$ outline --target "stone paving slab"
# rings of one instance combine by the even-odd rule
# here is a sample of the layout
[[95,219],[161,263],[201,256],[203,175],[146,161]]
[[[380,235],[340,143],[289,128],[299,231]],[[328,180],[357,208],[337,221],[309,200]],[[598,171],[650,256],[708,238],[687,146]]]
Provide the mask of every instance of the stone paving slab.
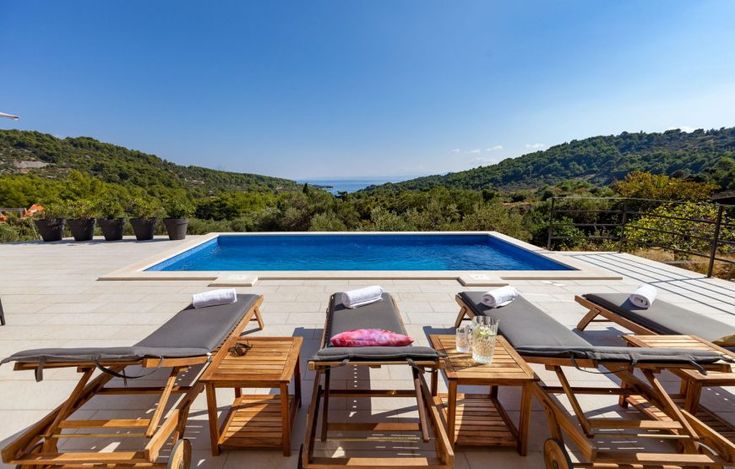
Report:
[[[0,356],[4,356],[25,348],[67,346],[128,345],[141,339],[188,304],[193,293],[209,289],[210,281],[96,281],[104,274],[177,247],[180,242],[158,239],[148,242],[34,243],[0,244],[0,297],[5,307],[8,325],[0,328]],[[449,331],[458,310],[453,295],[464,288],[456,280],[276,280],[260,281],[253,287],[238,287],[239,292],[266,295],[262,309],[267,327],[256,335],[299,335],[304,337],[303,356],[307,357],[318,349],[329,293],[376,283],[395,294],[408,330],[419,343],[427,344],[426,333]],[[735,327],[735,285],[724,281],[703,279],[700,275],[622,253],[561,253],[622,276],[622,280],[510,280],[525,297],[565,325],[573,328],[585,310],[573,301],[574,295],[589,292],[629,292],[643,282],[651,282],[659,288],[660,298],[715,317]],[[0,368],[0,445],[53,408],[66,397],[78,378],[74,370],[46,370],[44,382],[36,383],[31,372],[15,372],[7,365]],[[209,453],[205,402],[202,395],[194,403],[187,433],[194,443],[194,463],[196,468],[295,467],[297,451],[302,441],[307,404],[298,413],[293,440],[294,457],[284,458],[278,450],[227,451],[215,459]],[[530,452],[524,459],[509,449],[457,449],[456,468],[515,467],[519,469],[542,467],[541,446],[548,433],[543,412],[538,404],[533,406]],[[410,373],[401,367],[385,367],[381,369],[335,370],[335,386],[411,387]],[[334,418],[351,418],[354,412],[374,419],[397,409],[401,418],[415,418],[412,399],[363,399],[340,403],[336,398],[332,410]],[[102,418],[125,415],[129,409],[149,409],[151,399],[116,396],[84,405],[84,418]],[[622,344],[618,336],[624,331],[614,324],[596,323],[583,333],[588,340],[601,344]],[[730,404],[735,394],[733,389],[718,389],[704,393],[705,402],[735,422],[735,408]],[[607,382],[607,377],[570,369],[569,376],[574,383],[592,385]],[[503,388],[499,396],[514,417],[519,407],[518,394]],[[582,403],[604,414],[615,407],[597,397],[584,399]],[[302,359],[304,402],[309,401],[313,376]],[[219,401],[223,406],[231,397],[228,390],[218,390]],[[553,374],[535,366],[538,375],[553,382]],[[166,375],[164,369],[145,380],[155,381]],[[66,444],[82,447],[90,442],[76,439]],[[675,390],[676,380],[668,375],[663,380]],[[365,447],[366,454],[376,454]]]

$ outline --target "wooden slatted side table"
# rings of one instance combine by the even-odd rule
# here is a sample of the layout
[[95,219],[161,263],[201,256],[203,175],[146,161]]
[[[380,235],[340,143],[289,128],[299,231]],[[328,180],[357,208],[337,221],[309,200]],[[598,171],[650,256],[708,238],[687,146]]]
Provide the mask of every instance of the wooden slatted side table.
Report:
[[[217,456],[222,448],[263,447],[282,447],[284,456],[289,456],[291,443],[290,435],[296,411],[301,404],[300,351],[303,341],[302,337],[231,337],[221,348],[199,381],[205,384],[207,399],[212,454]],[[216,388],[233,388],[235,397],[224,418],[222,424],[218,426]],[[242,394],[241,388],[279,388],[279,394]],[[289,384],[294,381],[294,393],[289,395]]]
[[[492,363],[486,365],[475,363],[470,353],[461,353],[456,350],[454,335],[429,335],[432,347],[447,354],[443,371],[448,383],[448,394],[437,395],[437,380],[436,371],[432,376],[432,393],[436,396],[435,401],[445,413],[448,434],[453,445],[482,446],[515,446],[520,455],[526,455],[531,411],[531,386],[536,379],[535,373],[502,336],[498,336]],[[521,401],[519,423],[517,428],[498,399],[498,386],[512,386],[519,387],[521,392]],[[459,385],[485,385],[490,387],[489,394],[466,394],[458,393]]]
[[[735,425],[722,418],[715,412],[701,405],[700,400],[703,387],[735,386],[735,371],[729,372],[709,371],[705,375],[694,369],[670,370],[681,380],[680,395],[677,399],[684,408],[731,441],[735,442]],[[735,354],[710,342],[695,336],[681,335],[627,335],[623,337],[629,345],[639,347],[667,348],[715,351],[735,359]]]

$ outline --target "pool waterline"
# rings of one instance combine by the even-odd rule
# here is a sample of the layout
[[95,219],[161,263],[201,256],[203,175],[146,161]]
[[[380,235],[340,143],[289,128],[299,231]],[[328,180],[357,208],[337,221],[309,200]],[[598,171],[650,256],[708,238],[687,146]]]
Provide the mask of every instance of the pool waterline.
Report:
[[577,269],[521,246],[489,232],[474,233],[269,233],[247,234],[217,234],[183,251],[147,266],[143,270],[147,272],[229,272],[236,271],[259,272],[306,272],[313,271],[330,272],[374,272],[379,271],[410,272],[489,271],[573,271]]

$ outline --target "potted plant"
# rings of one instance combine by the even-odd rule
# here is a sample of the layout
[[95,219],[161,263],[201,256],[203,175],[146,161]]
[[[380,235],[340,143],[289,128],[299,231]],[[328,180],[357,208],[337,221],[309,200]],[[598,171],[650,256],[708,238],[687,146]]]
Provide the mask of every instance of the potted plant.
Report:
[[58,203],[49,204],[35,213],[34,222],[38,231],[44,242],[60,241],[63,237],[65,222],[63,215],[65,210],[63,202],[56,202]]
[[130,221],[137,240],[148,240],[153,239],[156,223],[161,210],[160,206],[156,200],[148,197],[135,197],[130,200],[128,211],[131,217]]
[[125,219],[124,220],[125,210],[119,199],[111,195],[107,195],[97,200],[96,209],[99,216],[98,221],[106,241],[117,241],[123,238]]
[[67,211],[69,218],[67,221],[72,235],[76,241],[89,241],[93,239],[96,220],[95,221],[92,203],[86,200],[77,200],[69,203]]
[[187,217],[193,213],[194,207],[189,201],[183,198],[172,198],[167,201],[165,207],[167,217],[163,220],[170,240],[180,240],[185,239],[187,233],[188,221]]

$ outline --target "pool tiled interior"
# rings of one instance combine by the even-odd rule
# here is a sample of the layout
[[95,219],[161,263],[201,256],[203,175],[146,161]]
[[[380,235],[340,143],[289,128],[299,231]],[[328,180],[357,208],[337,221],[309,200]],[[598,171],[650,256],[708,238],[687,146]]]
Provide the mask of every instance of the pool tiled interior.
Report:
[[[128,345],[144,337],[190,302],[191,294],[208,289],[209,281],[97,281],[99,276],[175,246],[177,242],[158,239],[150,242],[30,243],[0,245],[0,294],[8,324],[0,329],[0,357],[20,350],[35,347]],[[318,346],[330,292],[377,283],[396,296],[409,333],[421,344],[428,344],[427,333],[449,331],[458,310],[453,296],[463,288],[456,280],[411,280],[264,280],[251,287],[238,287],[238,292],[264,294],[263,313],[267,328],[253,335],[298,335],[304,337],[303,358],[313,354]],[[623,276],[623,280],[519,280],[510,282],[530,301],[568,327],[574,328],[584,310],[572,300],[575,294],[590,292],[629,292],[642,282],[654,282],[660,288],[660,298],[714,317],[735,326],[735,285],[727,281],[702,279],[699,275],[625,254],[609,253],[565,253],[564,255]],[[8,364],[0,368],[0,445],[50,411],[66,397],[78,379],[75,370],[46,370],[44,382],[36,383],[32,372],[14,372]],[[295,467],[298,450],[303,438],[307,404],[298,412],[293,438],[293,456],[285,459],[278,449],[227,451],[217,458],[210,456],[204,395],[195,400],[186,434],[194,443],[193,467],[231,468],[242,467],[264,468]],[[529,456],[520,458],[513,449],[481,448],[456,450],[456,468],[504,467],[527,468],[543,467],[540,448],[548,433],[542,409],[534,403]],[[415,412],[412,399],[369,399],[332,404],[332,420],[354,416],[377,419],[389,415],[413,419]],[[410,373],[401,367],[386,367],[379,369],[338,369],[338,386],[351,387],[411,387]],[[129,416],[129,410],[150,410],[150,400],[117,396],[85,404],[79,416],[87,419]],[[704,401],[734,423],[733,390],[725,388],[705,392]],[[621,344],[619,326],[596,322],[584,334],[589,341],[600,344]],[[614,411],[615,400],[596,397],[583,399],[583,405],[602,414]],[[575,384],[600,384],[609,378],[572,369],[568,375]],[[518,397],[512,389],[501,389],[499,397],[514,418],[518,410]],[[313,375],[302,360],[304,400],[309,403]],[[350,454],[375,454],[381,451],[365,444],[349,443]],[[328,454],[339,454],[346,449],[330,441],[325,447]],[[90,441],[73,439],[63,443],[69,447],[89,447]],[[540,367],[533,367],[542,378],[554,382],[554,378]],[[231,391],[222,390],[221,405],[231,401]],[[144,380],[163,380],[164,370]],[[676,388],[676,380],[666,376],[667,385]]]

